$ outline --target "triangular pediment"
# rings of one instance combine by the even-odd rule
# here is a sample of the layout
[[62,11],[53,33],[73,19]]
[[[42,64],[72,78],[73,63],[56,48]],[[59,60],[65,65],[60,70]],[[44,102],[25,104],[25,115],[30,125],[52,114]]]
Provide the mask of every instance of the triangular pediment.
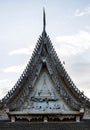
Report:
[[12,89],[0,102],[0,108],[8,108],[9,110],[9,115],[14,115],[15,113],[15,116],[19,115],[21,119],[21,115],[26,114],[25,116],[28,114],[51,114],[51,113],[55,114],[59,114],[59,118],[60,118],[60,114],[72,115],[73,114],[80,115],[78,114],[84,113],[79,111],[86,106],[85,105],[90,108],[90,100],[81,92],[80,92],[71,79],[61,62],[58,57],[56,52],[55,51],[50,39],[46,32],[45,27],[46,26],[45,19],[45,11],[44,14],[44,24],[43,31],[36,45],[31,58],[22,74],[15,85]]
[[33,89],[31,93],[30,93],[26,99],[26,100],[22,105],[17,111],[22,111],[30,113],[52,113],[50,112],[54,113],[67,112],[65,113],[72,111],[72,110],[63,99],[56,89],[55,90],[55,86],[52,80],[51,79],[47,69],[44,67],[41,71],[33,87]]
[[[40,96],[39,95],[38,100],[40,99],[39,97],[45,94],[45,90],[47,94],[47,96],[50,96],[51,91],[47,83],[46,82],[46,77],[48,77],[47,80],[53,82],[48,82],[52,84],[51,86],[55,86],[51,88],[54,89],[55,87],[55,93],[58,92],[59,96],[64,100],[62,100],[65,105],[66,102],[67,107],[70,107],[71,109],[79,111],[82,105],[82,101],[80,97],[78,101],[78,98],[78,90],[73,83],[65,70],[58,57],[54,49],[49,37],[46,32],[45,30],[44,30],[38,41],[34,50],[31,58],[24,71],[15,85],[11,91],[7,94],[5,98],[3,98],[1,103],[3,107],[7,107],[11,110],[18,110],[26,100],[30,93],[31,95],[33,90],[34,93],[35,89],[34,91],[35,84],[40,82],[43,80],[37,80],[41,77],[44,77],[40,75],[46,73],[46,75],[44,78],[42,85],[41,85],[42,87],[39,93],[40,93]],[[44,73],[43,70],[45,67],[46,71]],[[40,85],[38,88],[38,86],[35,88],[40,89]],[[77,90],[74,90],[74,86],[75,88]],[[36,97],[38,96],[36,95],[35,95]],[[80,96],[82,96],[83,95],[79,95]],[[51,80],[48,80],[49,79]],[[36,82],[37,81],[39,82]],[[33,98],[33,95],[32,96]],[[53,99],[53,96],[52,97]]]

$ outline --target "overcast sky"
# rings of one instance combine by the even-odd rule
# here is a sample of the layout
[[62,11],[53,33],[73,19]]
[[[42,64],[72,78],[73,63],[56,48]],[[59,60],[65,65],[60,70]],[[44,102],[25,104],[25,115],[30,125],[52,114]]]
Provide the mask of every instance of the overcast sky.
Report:
[[45,7],[46,13],[46,30],[48,35],[49,35],[55,49],[62,63],[65,61],[65,65],[64,66],[71,78],[78,88],[82,91],[84,91],[84,94],[90,98],[90,0],[0,0],[0,99],[4,97],[7,92],[12,88],[20,76],[29,60],[33,51],[35,45],[38,39],[42,32],[43,24],[42,25],[43,11],[43,6]]

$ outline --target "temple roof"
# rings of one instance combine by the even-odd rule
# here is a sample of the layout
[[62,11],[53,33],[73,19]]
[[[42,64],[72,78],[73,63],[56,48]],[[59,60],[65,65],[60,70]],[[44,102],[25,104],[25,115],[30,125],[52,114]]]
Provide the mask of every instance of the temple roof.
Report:
[[0,107],[3,108],[9,108],[10,110],[14,110],[20,107],[25,100],[29,94],[33,89],[33,87],[40,73],[42,68],[45,67],[47,70],[55,86],[55,87],[59,94],[60,94],[67,104],[69,104],[73,109],[78,110],[83,107],[90,107],[90,99],[85,96],[76,86],[73,82],[65,69],[63,65],[58,57],[56,52],[49,37],[46,32],[45,27],[46,27],[45,10],[43,10],[43,31],[36,44],[35,48],[33,52],[30,60],[27,65],[25,69],[18,80],[14,86],[0,102]]

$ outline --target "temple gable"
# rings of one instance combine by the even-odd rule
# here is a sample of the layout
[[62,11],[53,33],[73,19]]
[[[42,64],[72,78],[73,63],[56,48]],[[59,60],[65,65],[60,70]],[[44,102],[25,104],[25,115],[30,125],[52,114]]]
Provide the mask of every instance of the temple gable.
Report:
[[24,103],[20,108],[19,111],[27,111],[31,113],[31,112],[36,113],[44,113],[48,112],[47,113],[51,112],[53,113],[57,112],[57,113],[70,111],[71,109],[65,102],[62,98],[58,93],[55,88],[54,84],[50,78],[50,77],[46,69],[43,69],[38,79],[35,84],[34,88],[32,92],[28,97]]
[[14,86],[0,102],[0,108],[2,112],[4,110],[4,114],[8,115],[9,119],[13,122],[24,119],[30,121],[39,121],[39,119],[45,122],[52,121],[57,120],[55,121],[68,120],[76,120],[78,123],[83,117],[86,118],[90,118],[90,99],[87,98],[75,85],[68,74],[56,53],[49,37],[47,34],[45,29],[46,25],[45,15],[45,11],[43,11],[43,31],[36,45],[31,58],[22,74]]

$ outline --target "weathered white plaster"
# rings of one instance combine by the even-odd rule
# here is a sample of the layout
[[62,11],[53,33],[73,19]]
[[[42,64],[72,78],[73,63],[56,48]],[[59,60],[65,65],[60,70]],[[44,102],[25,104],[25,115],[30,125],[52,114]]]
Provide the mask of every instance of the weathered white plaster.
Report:
[[90,119],[90,109],[89,108],[85,108],[85,112],[83,118],[84,119]]
[[53,112],[57,113],[55,112],[59,113],[68,112],[72,111],[70,107],[66,104],[60,95],[56,90],[54,85],[51,79],[50,78],[49,74],[48,74],[47,70],[42,70],[42,71],[39,77],[34,86],[34,88],[32,92],[31,94],[30,92],[30,94],[26,101],[21,107],[19,110],[20,111],[30,111],[31,114],[31,112],[34,113],[40,112],[43,113],[55,113]]

